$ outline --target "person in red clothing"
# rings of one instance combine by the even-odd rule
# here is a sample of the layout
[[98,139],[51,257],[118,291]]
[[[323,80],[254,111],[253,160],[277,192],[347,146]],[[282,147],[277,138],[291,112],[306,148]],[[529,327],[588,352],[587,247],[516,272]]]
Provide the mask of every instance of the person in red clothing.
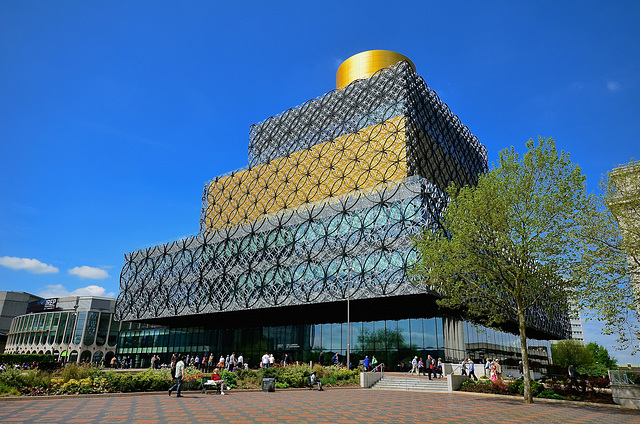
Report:
[[220,386],[221,388],[221,395],[225,395],[224,389],[229,390],[228,386],[218,373],[219,369],[215,368],[213,373],[211,377],[211,379],[214,383],[215,384]]

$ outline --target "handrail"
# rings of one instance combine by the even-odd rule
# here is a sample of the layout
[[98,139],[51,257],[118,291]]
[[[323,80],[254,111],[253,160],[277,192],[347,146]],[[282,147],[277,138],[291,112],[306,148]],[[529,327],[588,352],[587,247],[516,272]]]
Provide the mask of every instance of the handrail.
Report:
[[371,373],[375,372],[380,368],[381,368],[380,372],[381,372],[383,376],[384,372],[384,363],[381,363],[378,365],[370,371]]
[[633,370],[608,370],[609,378],[611,384],[618,384],[629,385],[640,384],[640,372]]

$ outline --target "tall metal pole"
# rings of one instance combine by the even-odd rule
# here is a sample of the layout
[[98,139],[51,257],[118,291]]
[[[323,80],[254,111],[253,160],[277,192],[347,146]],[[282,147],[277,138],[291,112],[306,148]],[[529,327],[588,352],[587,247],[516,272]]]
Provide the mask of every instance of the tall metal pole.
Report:
[[351,280],[350,281],[351,274],[352,270],[353,272],[353,267],[349,267],[348,279],[347,294],[347,323],[348,329],[347,352],[347,357],[346,361],[347,365],[347,369],[350,369],[350,340],[351,342],[350,333],[350,292]]
[[347,351],[347,358],[346,360],[347,364],[347,368],[350,369],[350,292],[348,292],[347,295],[347,320],[348,330]]

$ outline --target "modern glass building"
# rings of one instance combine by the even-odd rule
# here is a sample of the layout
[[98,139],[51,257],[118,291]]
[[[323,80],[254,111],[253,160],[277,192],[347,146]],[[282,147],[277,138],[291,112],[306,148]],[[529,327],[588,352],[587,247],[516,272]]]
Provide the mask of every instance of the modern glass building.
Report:
[[[31,303],[28,308],[28,313],[13,318],[10,328],[5,353],[28,353],[53,354],[58,360],[76,362],[90,362],[98,364],[102,362],[108,363],[115,354],[118,335],[121,328],[121,323],[114,320],[115,299],[85,296],[45,299]],[[121,329],[131,329],[131,323],[123,323]],[[136,322],[134,327],[141,327]]]
[[[164,328],[122,332],[117,352],[133,356],[143,365],[153,353],[225,354],[234,351],[255,362],[266,350],[281,358],[286,352],[297,361],[319,360],[320,353],[352,352],[352,362],[373,354],[392,368],[416,354],[431,354],[452,362],[470,356],[477,359],[487,356],[516,360],[515,323],[507,323],[501,332],[477,328],[458,319],[455,311],[441,311],[435,302],[439,295],[430,287],[410,280],[407,271],[418,258],[412,239],[424,229],[436,227],[448,200],[444,192],[451,181],[460,186],[477,184],[478,175],[488,170],[486,149],[416,72],[412,61],[398,53],[375,50],[352,56],[338,68],[337,89],[250,127],[248,166],[214,178],[205,184],[198,235],[126,254],[116,308],[117,319],[158,325]],[[542,340],[568,337],[568,318],[550,319],[539,311],[528,316],[529,336]],[[542,362],[548,359],[548,342],[533,342]]]

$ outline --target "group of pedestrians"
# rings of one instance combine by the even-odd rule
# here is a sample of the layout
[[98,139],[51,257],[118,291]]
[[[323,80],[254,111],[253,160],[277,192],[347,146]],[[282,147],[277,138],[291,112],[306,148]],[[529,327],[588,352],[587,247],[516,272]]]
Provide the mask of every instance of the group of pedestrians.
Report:
[[[241,353],[237,357],[235,352],[232,353],[225,356],[221,355],[216,366],[217,369],[222,369],[226,370],[230,372],[235,372],[244,369],[248,369],[248,364]],[[214,364],[213,354],[211,354],[208,363]],[[209,370],[212,368],[210,366]]]
[[[186,364],[189,363],[186,356],[183,355],[179,356],[174,354],[172,357],[171,366],[171,375],[175,382],[173,386],[167,391],[170,397],[175,389],[177,397],[183,397],[181,393],[182,385],[185,375]],[[216,366],[211,377],[213,384],[220,386],[222,395],[226,394],[223,390],[229,390],[229,388],[225,381],[220,377],[218,368]],[[195,359],[193,363],[195,365]]]
[[470,358],[465,360],[463,359],[461,363],[461,374],[470,377],[468,378],[472,378],[476,381],[478,381],[478,379],[475,373],[475,364]]
[[488,358],[486,358],[485,367],[485,375],[486,377],[488,372],[488,376],[492,382],[502,382],[502,369],[499,358],[492,361]]
[[438,378],[439,374],[441,379],[443,375],[443,367],[442,358],[438,358],[437,360],[430,355],[428,355],[425,361],[417,356],[415,356],[411,362],[412,367],[409,373],[413,374],[422,375],[428,375],[430,381],[433,374],[433,378]]
[[378,365],[378,361],[375,355],[374,356],[373,354],[371,359],[369,359],[368,355],[366,355],[363,364],[364,371],[367,372],[371,371],[376,372],[377,370]]

